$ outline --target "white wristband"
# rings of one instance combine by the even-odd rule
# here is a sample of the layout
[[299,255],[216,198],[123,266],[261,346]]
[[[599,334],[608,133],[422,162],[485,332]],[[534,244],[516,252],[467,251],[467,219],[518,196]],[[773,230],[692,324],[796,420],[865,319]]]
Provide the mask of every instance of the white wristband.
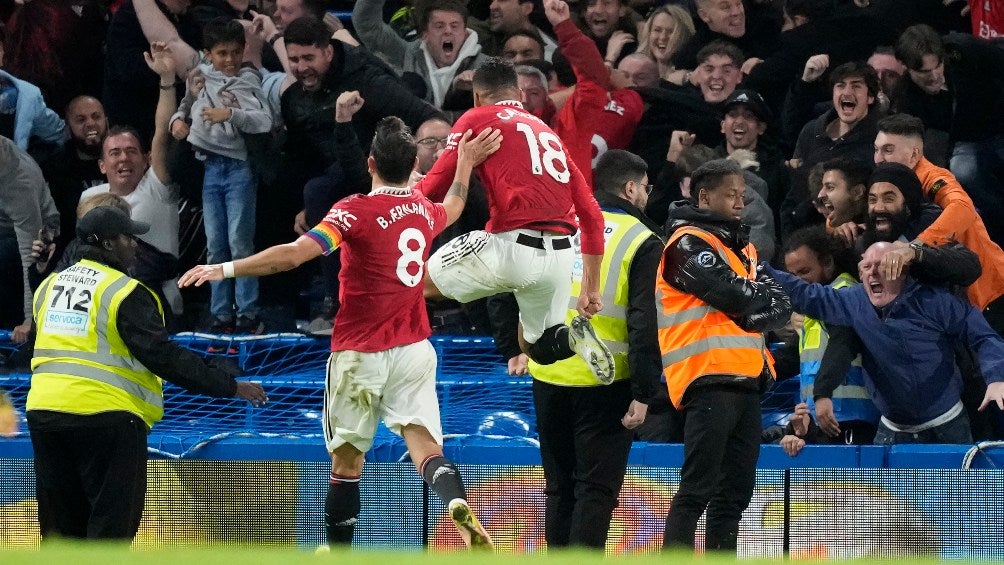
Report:
[[224,278],[234,278],[235,276],[234,263],[231,261],[229,261],[221,264],[222,269]]

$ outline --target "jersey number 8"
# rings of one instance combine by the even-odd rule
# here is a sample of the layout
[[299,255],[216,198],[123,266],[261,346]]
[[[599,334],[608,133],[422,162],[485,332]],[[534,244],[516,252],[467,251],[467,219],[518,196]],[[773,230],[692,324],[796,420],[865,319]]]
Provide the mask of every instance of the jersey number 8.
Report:
[[[397,263],[396,273],[399,279],[408,287],[414,287],[422,282],[424,273],[424,251],[427,244],[424,234],[418,229],[410,227],[402,231],[399,238],[398,245],[401,255]],[[416,272],[412,274],[409,267],[414,264],[418,266]],[[417,245],[417,249],[412,249],[412,241]]]

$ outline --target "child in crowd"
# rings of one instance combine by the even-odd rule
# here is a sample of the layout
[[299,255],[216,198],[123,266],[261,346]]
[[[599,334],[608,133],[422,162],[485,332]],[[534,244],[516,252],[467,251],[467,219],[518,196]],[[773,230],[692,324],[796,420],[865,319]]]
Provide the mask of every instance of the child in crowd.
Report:
[[[269,132],[273,124],[261,88],[261,75],[252,67],[243,65],[245,42],[244,28],[236,21],[217,17],[204,28],[205,62],[197,67],[190,82],[200,84],[189,91],[171,121],[171,134],[178,139],[187,138],[205,165],[203,189],[203,210],[209,261],[213,263],[232,261],[252,255],[255,230],[256,198],[256,181],[248,161],[248,151],[244,135]],[[213,318],[211,330],[217,333],[261,333],[264,327],[258,318],[258,282],[255,277],[215,281],[211,286],[210,310]]]

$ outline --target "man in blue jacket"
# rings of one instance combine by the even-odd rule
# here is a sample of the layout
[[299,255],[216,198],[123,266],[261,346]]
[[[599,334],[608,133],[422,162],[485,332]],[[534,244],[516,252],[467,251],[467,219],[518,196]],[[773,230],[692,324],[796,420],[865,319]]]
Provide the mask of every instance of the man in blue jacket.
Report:
[[921,284],[901,273],[894,278],[880,266],[882,258],[895,248],[890,243],[880,242],[869,247],[859,264],[861,285],[839,291],[817,284],[808,284],[794,276],[767,266],[768,272],[789,293],[794,310],[829,323],[851,326],[863,342],[862,360],[866,385],[882,415],[875,444],[914,443],[972,443],[969,421],[960,398],[962,383],[960,373],[954,361],[953,342],[961,339],[975,352],[988,385],[980,410],[994,402],[1004,410],[1004,341],[990,327],[980,312],[962,299],[941,288]]

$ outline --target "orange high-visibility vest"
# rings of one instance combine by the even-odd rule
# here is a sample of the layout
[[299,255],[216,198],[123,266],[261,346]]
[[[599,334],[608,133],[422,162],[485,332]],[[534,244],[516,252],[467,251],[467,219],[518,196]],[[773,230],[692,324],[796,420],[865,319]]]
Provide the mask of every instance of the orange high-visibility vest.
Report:
[[[743,330],[728,316],[693,295],[685,293],[668,284],[663,278],[665,253],[660,263],[656,284],[656,297],[659,302],[659,340],[665,378],[673,405],[680,409],[685,390],[693,382],[704,375],[734,375],[758,379],[766,363],[773,376],[773,361],[766,349],[762,334]],[[750,280],[756,280],[755,269],[748,268],[745,262],[711,233],[692,226],[686,226],[675,230],[668,242],[667,247],[684,235],[693,235],[706,241],[737,274]],[[751,267],[757,265],[757,255],[754,247],[749,243],[744,250]]]

